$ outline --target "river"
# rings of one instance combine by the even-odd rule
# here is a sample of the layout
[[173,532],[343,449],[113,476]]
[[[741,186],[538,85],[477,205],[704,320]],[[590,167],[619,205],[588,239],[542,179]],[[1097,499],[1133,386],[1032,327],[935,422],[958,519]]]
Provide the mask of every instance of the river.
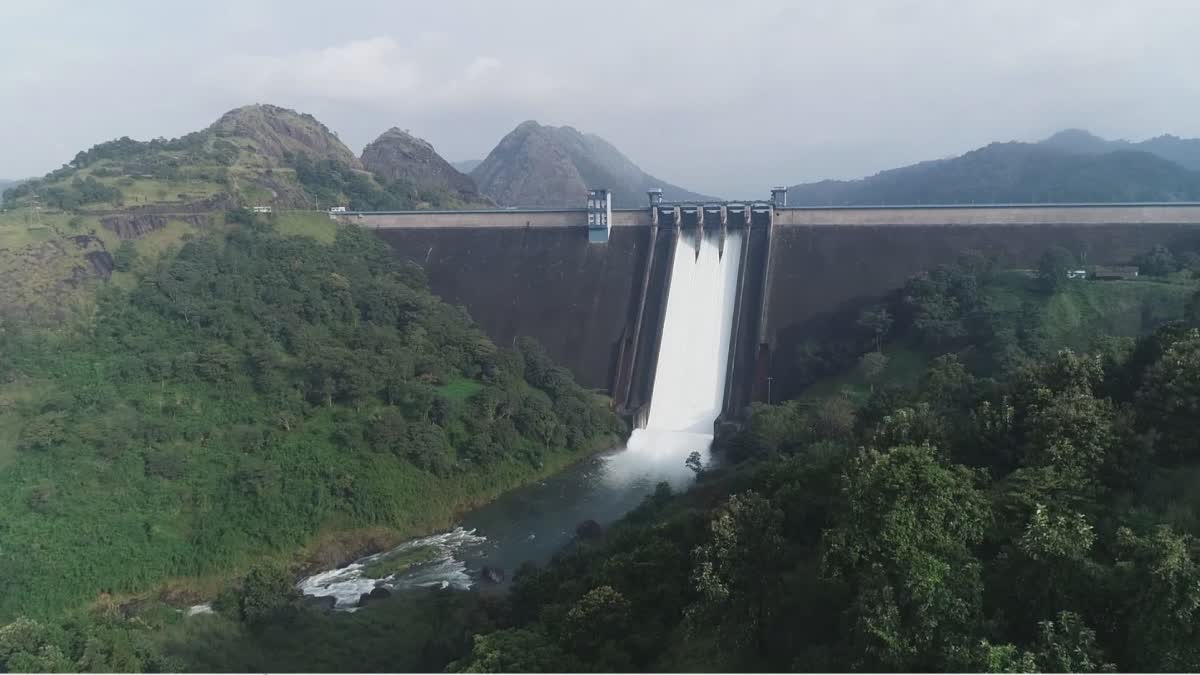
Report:
[[[639,443],[593,456],[548,478],[504,494],[489,503],[465,514],[453,530],[406,542],[387,552],[366,557],[346,566],[310,576],[297,585],[306,596],[334,596],[337,609],[354,610],[361,596],[379,586],[393,591],[425,586],[449,586],[461,589],[505,589],[513,573],[525,560],[542,565],[576,536],[576,527],[590,519],[606,527],[633,509],[662,482],[667,482],[676,490],[685,490],[693,479],[693,472],[684,465],[690,451],[702,451],[706,460],[709,437],[697,433],[692,444],[666,443],[651,445]],[[394,575],[370,574],[374,562],[420,551],[430,558]],[[499,584],[483,578],[484,565],[503,572]]]
[[597,455],[540,482],[510,492],[465,515],[454,530],[404,543],[396,548],[302,580],[298,586],[305,595],[335,598],[336,608],[353,611],[364,594],[380,587],[393,591],[423,586],[504,588],[514,571],[525,561],[543,565],[576,535],[577,526],[590,519],[605,527],[633,509],[663,481],[680,491],[695,477],[684,463],[692,452],[699,452],[707,465],[714,421],[722,409],[741,241],[741,234],[729,233],[722,247],[717,237],[695,232],[678,236],[646,429],[635,430],[624,448]]

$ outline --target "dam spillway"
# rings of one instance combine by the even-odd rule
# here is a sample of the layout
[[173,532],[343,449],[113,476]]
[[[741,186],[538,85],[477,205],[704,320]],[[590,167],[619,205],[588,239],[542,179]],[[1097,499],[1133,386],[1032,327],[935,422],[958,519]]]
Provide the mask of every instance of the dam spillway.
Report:
[[712,440],[714,423],[724,404],[742,238],[740,233],[732,232],[725,236],[723,247],[718,233],[706,234],[699,229],[681,234],[677,238],[648,413],[644,428],[635,430],[629,444],[630,450],[648,450],[680,461],[692,451],[706,452]]
[[727,235],[723,252],[715,235],[704,236],[697,232],[680,235],[677,242],[646,429],[687,432],[711,432],[713,423],[722,408],[729,352],[741,239],[740,232]]

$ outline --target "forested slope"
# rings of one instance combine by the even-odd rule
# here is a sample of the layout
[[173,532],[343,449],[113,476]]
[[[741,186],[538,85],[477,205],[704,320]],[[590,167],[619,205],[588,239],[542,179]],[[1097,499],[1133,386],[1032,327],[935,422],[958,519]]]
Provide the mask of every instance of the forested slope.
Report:
[[564,369],[552,366],[534,343],[516,353],[498,348],[460,311],[429,295],[418,268],[400,265],[371,233],[344,227],[330,246],[305,237],[283,237],[245,213],[226,236],[193,239],[173,258],[147,266],[133,290],[106,289],[93,324],[74,331],[53,331],[6,323],[0,334],[0,617],[47,616],[103,598],[145,592],[174,577],[226,577],[263,556],[288,560],[309,544],[331,545],[309,550],[327,564],[355,552],[317,534],[373,527],[394,539],[447,525],[457,509],[568,462],[618,430],[604,402],[577,387]]
[[[1055,335],[1036,335],[1038,309],[1016,326],[985,289],[1007,275],[968,255],[962,263],[918,276],[886,304],[863,311],[857,383],[770,407],[756,403],[744,428],[719,443],[726,466],[704,471],[697,488],[679,497],[664,489],[599,543],[582,543],[542,570],[529,569],[517,579],[508,627],[476,637],[470,655],[453,667],[468,671],[632,670],[1066,672],[1195,670],[1199,668],[1200,506],[1192,488],[1200,471],[1194,440],[1200,429],[1200,293],[1174,306],[1174,322],[1145,324],[1140,340],[1094,332],[1080,351],[1054,349]],[[1049,251],[1029,288],[1053,308],[1080,290],[1063,276],[1063,251]],[[926,359],[909,384],[880,378],[890,352],[902,347]],[[1097,281],[1095,293],[1127,294],[1128,288]],[[1172,278],[1141,282],[1169,287],[1181,277],[1165,268]],[[1162,252],[1142,257],[1147,269]]]
[[[1068,280],[1064,272],[1077,266],[1068,251],[1048,250],[1036,271],[999,269],[992,260],[969,251],[957,262],[917,276],[879,304],[866,307],[838,340],[849,345],[848,355],[817,346],[811,355],[832,354],[812,387],[798,400],[754,406],[742,428],[719,439],[721,465],[697,468],[700,482],[685,495],[664,486],[622,522],[599,535],[580,537],[544,568],[525,565],[508,596],[425,589],[384,599],[353,615],[329,613],[298,598],[290,576],[281,567],[258,566],[217,599],[214,615],[186,617],[156,602],[132,609],[102,598],[92,609],[0,628],[0,656],[7,668],[165,668],[222,672],[266,669],[499,671],[1192,671],[1200,667],[1200,505],[1193,490],[1200,466],[1192,440],[1200,432],[1200,298],[1192,252],[1157,247],[1136,260],[1146,274],[1135,281]],[[303,370],[271,370],[294,384],[279,388],[250,374],[267,441],[307,437],[306,427],[363,439],[360,452],[336,440],[326,456],[356,479],[327,482],[301,474],[296,479],[338,517],[389,512],[356,467],[390,471],[392,485],[442,471],[472,481],[476,465],[474,446],[441,455],[452,463],[410,467],[378,445],[390,427],[380,411],[394,411],[406,430],[433,424],[409,413],[407,399],[389,405],[388,391],[359,398],[348,374],[307,378],[308,346],[324,343],[322,363],[347,363],[329,343],[282,335],[279,357]],[[461,373],[431,389],[450,394],[483,387],[460,409],[455,403],[428,404],[431,421],[438,405],[455,419],[442,427],[446,439],[458,425],[500,448],[504,416],[484,391],[515,391],[492,380],[490,362],[470,339],[437,338],[454,347],[432,373]],[[266,252],[274,278],[287,278],[293,248],[309,249],[254,228],[240,230],[223,249],[198,248],[133,296],[131,313],[160,303],[197,259],[223,259],[222,271],[237,271],[244,259],[228,249]],[[556,384],[535,350],[515,362],[495,357],[517,391],[567,391],[567,402],[551,410],[569,445],[571,428],[606,430],[569,386]],[[254,500],[260,473],[227,473],[230,520],[262,515],[302,532],[307,512],[275,514]],[[257,344],[242,322],[215,321],[206,301],[170,303],[188,314],[170,320],[186,332],[227,336],[221,344]],[[354,259],[374,260],[354,234],[342,231],[326,265],[316,265],[312,282],[342,287],[341,251],[354,250]],[[307,413],[284,434],[276,415],[285,411],[267,393],[288,391]],[[536,416],[512,415],[519,440],[512,447],[527,454]],[[360,325],[366,316],[390,312],[351,290]],[[135,389],[153,410],[162,384],[148,376]],[[259,299],[236,303],[276,330]],[[128,473],[136,477],[162,465],[148,462],[151,442]],[[364,436],[356,421],[366,415],[377,422]],[[235,453],[231,469],[262,452]],[[286,490],[270,497],[301,506]],[[350,310],[334,301],[318,314]],[[192,372],[211,357],[185,361]],[[186,453],[188,472],[201,450]],[[356,331],[340,340],[353,350]]]
[[1102,153],[1076,153],[1051,145],[1011,142],[991,144],[952,158],[924,162],[884,171],[859,180],[829,180],[792,186],[787,197],[791,206],[1048,203],[1194,201],[1200,199],[1200,173],[1146,151],[1129,149]]

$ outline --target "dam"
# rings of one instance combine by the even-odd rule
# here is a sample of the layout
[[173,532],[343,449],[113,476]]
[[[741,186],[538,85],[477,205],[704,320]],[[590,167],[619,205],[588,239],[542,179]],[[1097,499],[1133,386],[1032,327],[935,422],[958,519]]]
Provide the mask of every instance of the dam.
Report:
[[[735,265],[710,267],[733,289],[729,304],[708,279],[709,302],[723,311],[713,319],[729,326],[720,381],[719,411],[735,415],[752,401],[780,400],[798,393],[801,379],[794,364],[799,347],[828,328],[834,318],[856,310],[900,287],[910,276],[954,260],[964,249],[987,253],[1009,267],[1032,267],[1047,248],[1061,245],[1092,264],[1121,264],[1157,245],[1200,239],[1200,203],[817,207],[788,207],[785,189],[776,188],[769,199],[703,203],[664,203],[652,190],[645,209],[613,209],[608,191],[594,190],[581,208],[338,213],[335,219],[374,230],[398,255],[423,267],[433,292],[452,304],[462,305],[497,344],[509,345],[522,334],[534,337],[585,386],[611,395],[615,407],[632,416],[640,427],[649,425],[660,361],[677,357],[667,319],[676,283],[701,284],[680,277],[676,257],[691,250],[696,262],[713,246],[718,261],[737,260]],[[694,300],[693,313],[706,305]]]

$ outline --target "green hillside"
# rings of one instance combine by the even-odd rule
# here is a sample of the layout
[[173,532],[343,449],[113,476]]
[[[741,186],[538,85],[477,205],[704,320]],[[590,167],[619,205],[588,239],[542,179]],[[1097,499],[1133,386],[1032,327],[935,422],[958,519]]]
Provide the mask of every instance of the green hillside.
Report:
[[331,206],[367,209],[449,208],[463,203],[448,191],[418,189],[412,180],[380,180],[370,173],[334,133],[310,115],[268,105],[252,105],[230,111],[206,129],[177,138],[142,141],[120,138],[78,153],[71,162],[45,176],[7,189],[0,215],[0,315],[58,322],[90,312],[96,287],[110,278],[127,281],[128,264],[117,264],[119,248],[146,260],[204,233],[223,230],[229,209],[270,206],[280,231],[330,238],[334,229],[325,212]]
[[417,208],[430,197],[400,182],[381,183],[328,128],[310,115],[268,105],[253,105],[230,111],[208,128],[174,139],[133,140],[126,137],[100,144],[77,154],[71,162],[42,178],[26,182],[5,192],[9,208],[38,205],[45,208],[88,213],[139,209],[158,213],[209,211],[228,205],[323,209],[338,205],[358,209]]
[[[463,506],[536,477],[608,442],[619,427],[604,403],[578,387],[533,344],[521,343],[519,353],[498,349],[459,311],[428,294],[420,270],[398,263],[372,234],[346,225],[330,244],[277,234],[267,222],[231,223],[228,235],[199,237],[187,243],[173,260],[138,271],[126,291],[116,287],[103,294],[91,323],[76,330],[51,331],[8,323],[0,332],[0,513],[4,544],[0,549],[0,618],[54,614],[106,596],[145,592],[171,579],[225,576],[264,556],[292,559],[323,532],[378,528],[394,540],[444,527]],[[339,558],[354,552],[335,548],[326,554]]]
[[[1200,281],[1185,273],[1166,278],[1146,278],[1108,281],[1072,280],[1048,293],[1039,279],[1027,271],[1000,271],[974,275],[953,266],[917,279],[879,308],[865,311],[863,317],[882,308],[893,319],[877,363],[868,363],[874,347],[869,329],[858,325],[856,340],[839,340],[839,346],[857,345],[848,351],[835,351],[832,345],[812,346],[814,382],[802,394],[809,400],[844,394],[863,402],[878,388],[915,386],[923,372],[939,354],[954,353],[977,373],[1018,365],[1065,348],[1086,351],[1111,338],[1135,339],[1170,321],[1184,317],[1191,299],[1200,291]],[[956,299],[952,307],[939,302],[947,296]],[[950,288],[975,289],[958,296]]]
[[1034,203],[1200,201],[1200,174],[1147,151],[1129,149],[1102,153],[1077,153],[1049,145],[1011,142],[994,143],[953,158],[925,162],[889,170],[858,180],[830,180],[792,186],[788,194],[788,204],[800,206],[906,204]]

